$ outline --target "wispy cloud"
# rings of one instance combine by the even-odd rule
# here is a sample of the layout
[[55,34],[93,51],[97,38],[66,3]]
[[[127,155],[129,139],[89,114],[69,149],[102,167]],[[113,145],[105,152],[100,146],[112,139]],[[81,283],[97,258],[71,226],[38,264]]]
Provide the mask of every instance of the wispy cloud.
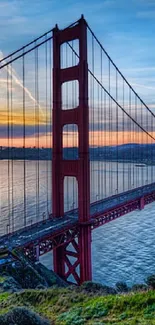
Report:
[[151,87],[146,85],[134,83],[131,82],[131,84],[134,88],[134,86],[147,89],[150,90],[155,90],[155,87]]
[[[61,1],[53,0],[23,0],[2,0],[0,3],[0,27],[1,33],[0,44],[0,48],[6,54],[19,47],[53,27],[57,22],[61,28],[74,21],[80,17],[81,13],[84,13],[85,17],[113,60],[135,89],[150,106],[154,109],[155,71],[154,61],[155,53],[155,45],[154,40],[155,28],[152,23],[152,18],[155,18],[154,0],[134,0],[130,1],[116,0],[92,0],[86,1],[80,0],[76,1],[68,0]],[[26,74],[26,85],[27,89],[26,93],[27,107],[31,108],[28,103],[28,100],[35,104],[34,75],[31,71],[31,65],[26,63],[27,67]],[[15,91],[20,95],[14,99],[18,99],[18,103],[20,108],[22,107],[22,92],[23,88],[20,84],[22,74],[19,73],[20,68],[17,64],[17,71],[13,80]],[[44,78],[45,72],[40,70],[40,91],[41,101],[45,103],[45,95],[44,97],[45,87]],[[104,82],[107,87],[108,84],[106,65],[105,57],[103,62],[104,70]],[[3,78],[3,82],[0,78],[0,87],[6,90],[6,78]],[[111,91],[113,91],[115,84],[111,77]],[[21,130],[23,129],[18,128],[17,132],[19,137]],[[20,118],[22,118],[19,113],[18,121],[20,124]],[[94,64],[98,64],[97,58]],[[98,65],[97,70],[100,70]],[[146,25],[146,18],[148,21]]]

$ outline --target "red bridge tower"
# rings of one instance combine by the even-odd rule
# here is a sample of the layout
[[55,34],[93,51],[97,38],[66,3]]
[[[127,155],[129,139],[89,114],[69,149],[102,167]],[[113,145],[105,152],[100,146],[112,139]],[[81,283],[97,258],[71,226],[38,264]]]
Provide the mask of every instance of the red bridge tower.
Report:
[[[90,214],[90,181],[89,158],[89,123],[88,100],[88,75],[87,52],[87,31],[86,20],[82,17],[75,26],[60,31],[56,25],[53,34],[53,152],[52,169],[53,195],[52,199],[53,205],[53,213],[54,217],[59,217],[64,215],[64,176],[71,176],[76,178],[78,185],[78,214],[80,230],[78,240],[72,240],[73,250],[69,249],[68,244],[59,247],[54,249],[54,271],[67,281],[71,274],[78,285],[84,282],[92,279],[91,262],[91,228],[89,224]],[[77,124],[78,130],[79,156],[77,160],[63,160],[63,127],[67,124]],[[78,65],[69,67],[64,69],[61,68],[61,53],[60,49],[62,44],[76,39],[79,40],[79,61]],[[62,83],[77,80],[79,85],[79,104],[76,108],[65,110],[62,109]],[[71,263],[69,256],[75,257],[75,262]]]

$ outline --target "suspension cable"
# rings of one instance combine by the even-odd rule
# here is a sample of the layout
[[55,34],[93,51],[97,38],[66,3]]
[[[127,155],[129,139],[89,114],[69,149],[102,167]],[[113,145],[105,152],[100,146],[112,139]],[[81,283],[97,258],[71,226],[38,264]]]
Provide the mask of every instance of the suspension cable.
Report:
[[[95,76],[92,71],[88,68],[88,71],[90,74],[95,80],[102,88],[107,94],[114,102],[133,122],[144,132],[152,139],[155,140],[155,138],[139,124],[133,117],[128,114],[125,110],[115,99],[109,92],[101,83]],[[148,105],[145,105],[138,95],[134,92],[140,100],[141,102],[150,112],[155,118],[155,116],[152,112],[147,106]],[[68,46],[72,49],[75,55],[79,58],[79,56],[75,50],[74,50],[70,44],[70,43],[67,42]],[[129,88],[132,90],[132,87]]]
[[107,52],[102,45],[90,27],[86,21],[86,23],[87,27],[95,39],[98,44],[102,49],[103,51],[106,55],[112,64],[124,80],[126,83],[131,89],[138,98],[142,103],[149,111],[152,115],[154,118],[155,116],[155,115],[145,103],[133,88],[131,85],[124,76],[116,65],[108,54]]

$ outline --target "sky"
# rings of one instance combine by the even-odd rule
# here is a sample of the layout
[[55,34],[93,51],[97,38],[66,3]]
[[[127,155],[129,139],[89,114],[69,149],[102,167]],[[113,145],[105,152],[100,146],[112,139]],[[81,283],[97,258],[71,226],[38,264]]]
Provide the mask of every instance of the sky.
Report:
[[[75,1],[71,0],[4,0],[0,0],[0,50],[3,56],[5,56],[15,50],[47,31],[54,27],[57,22],[59,28],[63,28],[80,18],[81,14],[84,14],[85,18],[96,35],[112,59],[126,78],[131,84],[135,90],[151,109],[155,112],[155,43],[154,39],[155,31],[155,0],[132,0],[128,1],[122,0],[84,0]],[[18,102],[14,110],[13,121],[14,125],[13,132],[13,146],[19,146],[24,144],[21,134],[20,128],[22,127],[23,119],[21,105],[23,93],[23,87],[18,84],[22,81],[20,64],[14,64],[13,92],[13,96]],[[25,97],[27,98],[27,109],[26,126],[27,136],[26,145],[35,145],[34,132],[34,115],[30,106],[36,102],[36,95],[31,82],[34,77],[31,67],[31,57],[29,57],[27,63],[28,71],[26,76],[27,80]],[[6,105],[3,104],[3,97],[6,97],[6,70],[0,71],[0,90],[1,94],[0,111],[0,145],[7,145],[6,130],[6,121],[8,118],[6,111]],[[40,127],[41,140],[40,142],[44,147],[51,141],[45,137],[45,119],[41,111],[37,122]],[[45,86],[43,81],[40,92],[40,112],[44,105],[45,99]],[[40,79],[45,80],[45,61],[42,65],[42,54],[40,50]],[[105,140],[98,142],[102,137],[101,132],[99,136],[95,136],[95,145],[105,143]],[[114,131],[112,138],[116,139],[116,131]],[[121,143],[121,133],[119,133],[119,143]],[[137,141],[137,135],[135,135],[135,141]],[[110,143],[115,144],[115,140]],[[50,119],[50,113],[47,118]],[[70,136],[72,138],[72,131]]]

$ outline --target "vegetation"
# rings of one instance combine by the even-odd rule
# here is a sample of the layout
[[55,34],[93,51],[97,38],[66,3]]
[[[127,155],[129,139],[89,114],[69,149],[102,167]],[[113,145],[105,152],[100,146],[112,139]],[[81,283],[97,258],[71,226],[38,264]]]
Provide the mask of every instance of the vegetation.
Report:
[[153,289],[155,289],[155,275],[152,275],[148,277],[146,281],[147,285]]
[[14,308],[10,311],[0,316],[0,324],[3,325],[14,324],[19,325],[17,324],[28,325],[50,325],[49,321],[41,317],[34,312],[31,311],[24,307],[18,307]]
[[0,268],[0,325],[47,325],[51,324],[60,325],[114,325],[155,325],[155,275],[149,276],[146,280],[146,284],[137,284],[130,288],[123,282],[117,282],[114,289],[108,286],[90,282],[85,282],[81,287],[73,286],[69,286],[53,272],[48,270],[46,267],[39,263],[35,265],[29,261],[20,253],[17,260],[13,263],[8,264]]
[[[129,292],[125,294],[121,294],[101,295],[102,286],[98,286],[98,290],[92,295],[89,283],[89,290],[87,290],[88,286],[85,284],[79,288],[77,288],[72,286],[67,288],[55,288],[38,290],[34,289],[21,291],[17,293],[0,293],[0,324],[8,325],[4,321],[15,314],[12,319],[14,320],[16,315],[16,323],[11,322],[18,325],[18,318],[27,317],[29,309],[30,316],[35,320],[37,316],[35,313],[39,314],[41,318],[37,319],[36,323],[29,320],[29,324],[48,324],[47,318],[51,324],[66,325],[80,325],[84,324],[95,325],[109,325],[111,324],[116,325],[120,324],[121,325],[151,325],[155,324],[155,291],[150,290],[138,292]],[[22,316],[17,317],[21,312]],[[22,324],[26,324],[23,321]]]

